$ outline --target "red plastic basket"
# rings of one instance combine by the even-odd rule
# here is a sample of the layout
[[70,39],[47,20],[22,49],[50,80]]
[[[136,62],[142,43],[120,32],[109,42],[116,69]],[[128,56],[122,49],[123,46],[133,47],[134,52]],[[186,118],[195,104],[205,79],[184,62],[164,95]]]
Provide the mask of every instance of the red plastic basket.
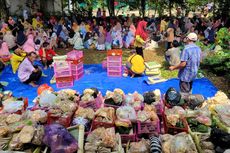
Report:
[[120,49],[114,49],[107,51],[107,56],[122,56],[122,50]]
[[56,84],[57,88],[64,88],[73,87],[74,83],[73,81],[73,77],[71,76],[67,77],[62,77],[56,78]]
[[94,119],[92,123],[92,126],[91,131],[98,128],[99,127],[110,128],[115,127],[115,125],[114,120],[112,123],[102,122],[97,121]]
[[60,124],[66,127],[69,127],[72,121],[72,118],[73,114],[70,114],[66,116],[57,116],[49,112],[48,111],[48,115],[47,124],[51,124],[56,123]]
[[101,108],[102,105],[104,100],[100,92],[97,97],[97,99],[96,97],[93,101],[85,102],[81,101],[79,102],[79,106],[84,108],[88,108],[88,107],[93,109],[96,110],[100,108]]
[[161,117],[163,117],[163,121],[164,129],[165,133],[173,134],[177,134],[181,132],[185,132],[188,133],[188,124],[185,118],[182,119],[182,120],[184,127],[184,128],[175,127],[167,123],[167,120],[165,115],[163,112],[163,116]]

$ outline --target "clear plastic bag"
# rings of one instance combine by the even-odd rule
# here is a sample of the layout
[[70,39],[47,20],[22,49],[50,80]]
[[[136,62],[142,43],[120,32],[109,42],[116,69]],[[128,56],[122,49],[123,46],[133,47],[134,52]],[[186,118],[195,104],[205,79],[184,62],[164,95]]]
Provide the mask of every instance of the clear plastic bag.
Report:
[[136,113],[133,107],[129,106],[121,106],[123,107],[119,107],[116,112],[117,118],[120,119],[126,119],[132,121],[136,121],[137,118]]

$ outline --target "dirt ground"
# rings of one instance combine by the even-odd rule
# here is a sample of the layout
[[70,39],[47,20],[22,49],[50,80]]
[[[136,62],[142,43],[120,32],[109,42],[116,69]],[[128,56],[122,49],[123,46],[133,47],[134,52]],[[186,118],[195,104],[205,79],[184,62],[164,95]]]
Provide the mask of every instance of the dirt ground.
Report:
[[[163,46],[165,45],[163,44],[159,44],[160,47],[154,51],[146,51],[144,52],[145,60],[147,61],[151,61],[151,60],[159,63],[162,65],[161,72],[161,76],[166,79],[174,78],[178,76],[177,75],[178,71],[170,71],[168,70],[168,66],[165,61],[164,54],[165,51]],[[216,87],[224,92],[230,97],[230,79],[221,76],[217,76],[211,73],[206,70],[201,70],[204,72],[204,76],[211,80]],[[106,51],[88,50],[83,50],[84,52],[84,63],[87,64],[98,64],[102,62],[106,57]],[[125,63],[126,62],[128,57],[132,54],[131,51],[135,49],[123,49],[123,63]],[[69,48],[67,49],[57,49],[56,51],[59,55],[63,55],[72,50],[73,49]]]

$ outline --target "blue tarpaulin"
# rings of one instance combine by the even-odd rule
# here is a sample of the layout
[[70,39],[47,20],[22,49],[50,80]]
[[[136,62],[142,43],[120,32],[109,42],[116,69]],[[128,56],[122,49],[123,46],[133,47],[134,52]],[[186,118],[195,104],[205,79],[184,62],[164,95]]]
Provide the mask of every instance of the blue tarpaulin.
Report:
[[[94,87],[98,88],[104,96],[107,90],[112,90],[115,88],[120,88],[126,93],[132,93],[135,91],[142,93],[156,89],[160,89],[162,93],[165,93],[169,87],[173,87],[179,90],[179,79],[171,79],[165,82],[155,84],[151,85],[148,85],[145,80],[147,80],[147,76],[138,77],[134,78],[126,77],[127,78],[121,77],[107,77],[107,73],[105,68],[104,70],[100,64],[95,64],[91,65],[84,65],[84,75],[79,81],[75,81],[73,89],[74,89],[81,93],[85,88]],[[18,78],[17,74],[13,74],[12,71],[11,66],[7,66],[4,70],[0,76],[0,81],[5,81],[10,84],[4,89],[12,91],[14,96],[19,97],[28,97],[29,101],[29,105],[31,106],[33,105],[32,101],[37,95],[37,89],[25,84],[21,83]],[[196,79],[193,85],[193,94],[202,94],[205,98],[214,96],[218,89],[206,78]],[[40,85],[46,83],[48,84],[56,90],[61,90],[56,88],[56,84],[50,84],[50,81],[54,73],[52,69],[42,71],[48,76],[46,77],[42,77],[39,82]]]

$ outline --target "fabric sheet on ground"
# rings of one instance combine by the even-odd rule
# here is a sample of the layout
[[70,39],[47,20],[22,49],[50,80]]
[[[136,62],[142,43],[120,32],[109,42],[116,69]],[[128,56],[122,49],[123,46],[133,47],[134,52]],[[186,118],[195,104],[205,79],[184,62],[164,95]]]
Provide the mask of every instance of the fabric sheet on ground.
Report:
[[[114,88],[118,88],[122,89],[126,93],[132,93],[135,91],[142,93],[156,89],[160,89],[161,93],[165,93],[169,87],[173,87],[179,90],[179,79],[171,79],[165,82],[155,84],[151,85],[148,85],[145,80],[147,80],[147,76],[138,77],[134,78],[126,77],[127,78],[121,77],[108,77],[107,74],[106,69],[103,69],[101,64],[94,64],[90,65],[84,65],[84,76],[79,80],[74,82],[74,87],[70,88],[76,90],[80,93],[82,93],[84,89],[92,87],[96,87],[101,91],[104,96],[107,90],[113,90]],[[7,90],[11,90],[14,96],[19,97],[27,97],[29,100],[29,106],[33,106],[33,100],[37,95],[37,89],[25,84],[23,84],[18,80],[17,74],[13,74],[11,66],[7,66],[4,70],[0,76],[0,81],[5,81],[9,83],[7,87],[4,88]],[[218,89],[206,78],[196,79],[193,85],[193,94],[202,94],[206,98],[214,96]],[[44,74],[48,77],[42,77],[39,82],[39,85],[46,83],[52,87],[56,91],[62,89],[58,89],[55,84],[50,84],[50,81],[54,73],[52,68],[47,70],[43,70]]]

